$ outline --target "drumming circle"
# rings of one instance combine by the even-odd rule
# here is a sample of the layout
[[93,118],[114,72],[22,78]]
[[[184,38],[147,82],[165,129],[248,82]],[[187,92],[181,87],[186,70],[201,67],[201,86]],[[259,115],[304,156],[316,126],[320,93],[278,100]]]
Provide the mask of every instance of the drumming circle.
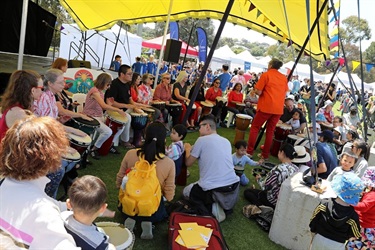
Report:
[[125,124],[129,121],[128,120],[126,116],[122,116],[122,115],[115,111],[106,111],[107,117],[111,120],[121,124]]
[[109,238],[109,243],[113,244],[118,250],[124,250],[122,249],[130,250],[132,249],[135,241],[135,237],[133,233],[128,229],[124,227],[117,223],[111,222],[97,222],[96,225],[105,232],[106,236],[107,234]]
[[92,121],[89,121],[82,118],[72,118],[74,121],[75,122],[73,126],[78,129],[84,132],[89,135],[92,135],[94,132],[96,128],[100,126],[100,124],[94,117]]
[[68,133],[67,135],[71,143],[79,146],[83,145],[84,146],[89,146],[91,144],[92,140],[90,136],[86,135],[84,137],[76,135],[72,133]]

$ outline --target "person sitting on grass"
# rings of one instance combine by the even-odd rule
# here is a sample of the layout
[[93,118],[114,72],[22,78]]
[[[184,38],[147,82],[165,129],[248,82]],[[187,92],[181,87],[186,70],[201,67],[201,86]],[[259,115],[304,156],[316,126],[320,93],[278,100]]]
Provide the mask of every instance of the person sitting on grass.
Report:
[[358,215],[355,211],[353,206],[358,204],[363,187],[361,180],[358,176],[353,173],[345,173],[341,175],[336,175],[331,182],[331,186],[338,198],[323,199],[319,205],[315,208],[309,226],[313,236],[311,243],[310,249],[314,250],[331,249],[345,249],[345,242],[352,237],[358,238],[361,236],[360,231],[360,224]]
[[[69,197],[67,200],[67,206],[71,211],[62,212],[62,215],[67,232],[72,235],[78,247],[85,249],[106,249],[110,250],[117,248],[108,242],[109,237],[97,229],[97,226],[93,223],[95,219],[106,211],[107,207],[106,198],[107,200],[108,192],[105,183],[97,177],[89,175],[86,175],[75,180],[70,188],[68,193]],[[109,217],[114,217],[115,212],[110,212]]]
[[[263,161],[261,160],[258,162],[254,161],[247,156],[246,151],[247,146],[247,142],[243,140],[242,140],[235,142],[234,146],[236,150],[236,152],[232,154],[233,164],[236,170],[241,170],[243,171],[246,164],[250,165],[251,166],[256,166],[262,164]],[[240,185],[245,186],[249,184],[249,180],[245,174],[246,173],[242,173],[239,177],[240,177]]]
[[327,179],[328,181],[332,181],[334,177],[335,176],[339,174],[343,174],[347,172],[353,172],[353,167],[355,164],[357,160],[357,156],[352,152],[350,151],[346,151],[342,153],[340,159],[340,164],[341,166],[336,167],[330,174]]
[[256,179],[262,190],[249,188],[244,191],[244,195],[247,200],[252,204],[258,207],[263,205],[275,208],[279,194],[282,183],[288,178],[295,173],[299,171],[298,167],[294,164],[292,162],[293,159],[298,156],[293,146],[289,144],[283,144],[278,153],[278,157],[281,162],[281,164],[275,166],[267,175],[263,180],[260,175],[256,175]]
[[167,147],[166,148],[166,155],[170,158],[175,162],[176,171],[176,175],[177,177],[180,173],[182,165],[182,161],[180,162],[179,160],[183,154],[185,150],[183,141],[187,133],[187,128],[181,124],[177,124],[172,128],[170,136],[172,143]]

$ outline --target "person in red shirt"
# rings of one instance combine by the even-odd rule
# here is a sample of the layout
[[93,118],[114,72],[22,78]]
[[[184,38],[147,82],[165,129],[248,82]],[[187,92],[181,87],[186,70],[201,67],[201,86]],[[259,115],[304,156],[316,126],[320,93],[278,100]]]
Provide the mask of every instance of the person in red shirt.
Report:
[[216,78],[215,78],[210,88],[206,91],[205,98],[206,102],[209,102],[213,104],[214,106],[212,110],[212,114],[216,117],[217,122],[219,121],[224,103],[223,101],[217,101],[217,97],[222,97],[222,91],[220,88],[220,79]]
[[252,158],[257,137],[260,129],[265,122],[267,122],[266,127],[266,136],[263,149],[260,157],[266,160],[268,159],[272,142],[273,133],[280,118],[283,113],[285,96],[288,90],[288,82],[286,77],[278,71],[284,63],[277,59],[272,59],[268,65],[268,71],[262,74],[254,88],[256,93],[259,97],[256,114],[252,122],[248,142],[247,152]]

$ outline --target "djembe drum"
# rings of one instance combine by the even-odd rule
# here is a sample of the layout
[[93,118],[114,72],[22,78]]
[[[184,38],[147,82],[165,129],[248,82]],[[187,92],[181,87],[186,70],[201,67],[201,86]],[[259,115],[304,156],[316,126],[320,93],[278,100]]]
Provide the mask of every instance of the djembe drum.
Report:
[[131,122],[131,126],[133,130],[134,134],[133,135],[133,143],[136,147],[140,147],[142,144],[142,137],[143,129],[146,127],[148,119],[148,115],[145,113],[133,113],[135,112],[131,113],[130,114],[132,118]]
[[237,114],[236,117],[236,123],[235,136],[233,144],[240,140],[244,140],[245,133],[251,122],[252,118],[251,116],[243,114]]
[[202,107],[202,116],[204,116],[210,114],[212,111],[212,109],[214,105],[212,103],[205,101],[204,101],[200,102],[200,103]]
[[240,113],[244,113],[244,112],[246,105],[243,103],[236,103],[236,108],[239,112]]
[[179,118],[182,112],[182,104],[180,103],[170,103],[166,105],[167,109],[169,114],[172,119],[173,126],[176,126],[174,125],[179,124]]
[[160,110],[162,112],[164,111],[166,103],[163,101],[153,101],[151,105],[156,108]]
[[112,130],[112,134],[111,135],[102,145],[98,151],[100,155],[104,156],[108,154],[112,145],[113,141],[113,139],[116,133],[123,128],[124,124],[126,124],[128,121],[127,117],[122,115],[115,111],[106,111],[106,125]]
[[152,123],[154,120],[155,110],[150,108],[143,107],[142,110],[148,114],[148,124]]
[[273,141],[270,152],[272,156],[278,157],[278,152],[281,146],[285,141],[288,137],[288,135],[292,132],[292,128],[290,125],[286,124],[277,124],[276,127],[274,135]]
[[104,231],[105,234],[108,235],[109,239],[109,243],[113,244],[116,248],[116,250],[129,250],[133,249],[135,238],[134,233],[129,230],[118,223],[112,222],[96,222],[97,228],[98,226],[99,231]]

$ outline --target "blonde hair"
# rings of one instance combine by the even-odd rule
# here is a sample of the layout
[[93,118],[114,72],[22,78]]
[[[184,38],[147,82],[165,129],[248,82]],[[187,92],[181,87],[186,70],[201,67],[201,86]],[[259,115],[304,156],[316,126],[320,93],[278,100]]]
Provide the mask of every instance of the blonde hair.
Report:
[[188,76],[187,72],[185,71],[180,71],[176,79],[176,82],[181,82],[181,80]]

